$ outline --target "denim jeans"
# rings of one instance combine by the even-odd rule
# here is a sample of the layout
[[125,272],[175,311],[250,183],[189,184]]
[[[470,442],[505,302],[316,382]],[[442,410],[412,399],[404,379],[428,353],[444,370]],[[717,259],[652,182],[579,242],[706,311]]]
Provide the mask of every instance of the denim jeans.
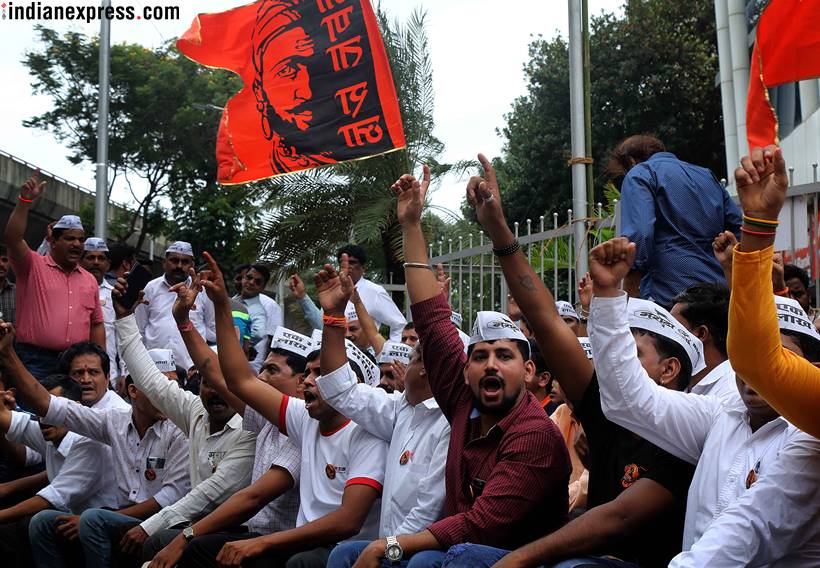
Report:
[[29,538],[32,554],[35,564],[39,568],[65,568],[76,565],[77,560],[83,555],[78,541],[67,541],[57,533],[58,524],[55,522],[57,517],[70,514],[63,511],[49,510],[43,510],[32,517],[29,526]]
[[141,523],[139,519],[104,509],[89,509],[82,513],[80,520],[80,539],[86,560],[86,568],[106,568],[112,565],[112,551],[121,538],[125,531]]
[[[510,551],[487,546],[467,543],[453,546],[449,549],[445,563],[445,568],[489,568],[511,552]],[[615,559],[589,556],[584,556],[564,560],[550,566],[549,568],[591,568],[595,567],[614,568],[639,568],[634,564]]]
[[59,365],[59,358],[60,352],[41,348],[31,344],[21,343],[15,344],[15,351],[23,364],[32,376],[33,375],[38,381],[42,381],[48,376],[60,372]]
[[[351,568],[362,552],[370,543],[370,541],[347,541],[336,546],[331,553],[327,563],[327,568]],[[401,568],[439,568],[443,566],[445,555],[444,551],[432,550],[418,552],[407,560],[403,560],[398,566]],[[382,560],[382,568],[391,568],[393,565],[386,560]]]

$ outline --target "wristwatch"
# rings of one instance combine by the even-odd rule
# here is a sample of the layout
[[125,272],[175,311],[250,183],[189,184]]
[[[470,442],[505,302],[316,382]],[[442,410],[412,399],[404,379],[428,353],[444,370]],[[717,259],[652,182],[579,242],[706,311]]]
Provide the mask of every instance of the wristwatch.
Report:
[[386,537],[387,545],[385,553],[385,558],[393,565],[399,564],[403,556],[403,551],[395,535]]
[[189,527],[185,527],[182,531],[182,534],[186,542],[190,542],[194,537],[194,531],[192,526],[187,526]]

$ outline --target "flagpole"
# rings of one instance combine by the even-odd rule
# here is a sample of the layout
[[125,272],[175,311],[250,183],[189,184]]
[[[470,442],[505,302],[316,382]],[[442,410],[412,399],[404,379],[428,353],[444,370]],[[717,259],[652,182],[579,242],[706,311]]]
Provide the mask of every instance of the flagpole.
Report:
[[[581,0],[568,0],[569,22],[569,64],[571,135],[571,170],[574,218],[579,219],[573,223],[573,241],[575,246],[574,257],[576,261],[575,274],[584,275],[588,270],[588,253],[586,243],[586,222],[582,220],[586,218],[587,208],[586,200],[587,196],[586,166],[580,158],[586,158],[584,102],[584,75],[583,54],[582,11]],[[568,282],[569,290],[574,290],[574,282]]]
[[[103,16],[101,19],[99,57],[99,99],[98,114],[96,180],[95,213],[95,233],[97,237],[105,239],[107,234],[108,174],[108,130],[109,108],[110,62],[110,20]],[[103,12],[107,12],[106,8],[111,6],[111,0],[102,0]]]

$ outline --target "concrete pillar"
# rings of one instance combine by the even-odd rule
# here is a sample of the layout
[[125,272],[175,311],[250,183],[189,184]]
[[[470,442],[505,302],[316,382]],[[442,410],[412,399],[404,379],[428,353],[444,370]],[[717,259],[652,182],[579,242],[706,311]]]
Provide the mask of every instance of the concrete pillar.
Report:
[[738,141],[735,104],[732,75],[732,57],[728,19],[728,9],[727,0],[715,0],[715,6],[718,54],[719,58],[719,73],[724,133],[726,166],[726,180],[733,179],[732,173],[738,165]]
[[746,107],[749,79],[749,71],[750,53],[748,41],[748,28],[745,8],[746,0],[728,0],[728,22],[731,50],[732,70],[738,149],[738,158],[748,153],[748,148],[746,128]]

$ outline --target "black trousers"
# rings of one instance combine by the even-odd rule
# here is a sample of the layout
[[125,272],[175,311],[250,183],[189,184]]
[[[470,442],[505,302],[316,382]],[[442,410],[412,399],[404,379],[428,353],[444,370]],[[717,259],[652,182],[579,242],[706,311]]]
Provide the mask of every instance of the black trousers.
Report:
[[[179,563],[179,568],[219,568],[216,558],[223,546],[229,542],[259,537],[260,533],[218,533],[195,538],[186,548]],[[251,568],[325,568],[332,547],[321,547],[310,550],[296,553],[273,551],[247,561],[242,565]]]
[[32,516],[30,515],[14,521],[0,524],[0,558],[2,558],[2,566],[9,568],[27,568],[33,566],[33,560],[29,543],[28,530],[30,520]]

